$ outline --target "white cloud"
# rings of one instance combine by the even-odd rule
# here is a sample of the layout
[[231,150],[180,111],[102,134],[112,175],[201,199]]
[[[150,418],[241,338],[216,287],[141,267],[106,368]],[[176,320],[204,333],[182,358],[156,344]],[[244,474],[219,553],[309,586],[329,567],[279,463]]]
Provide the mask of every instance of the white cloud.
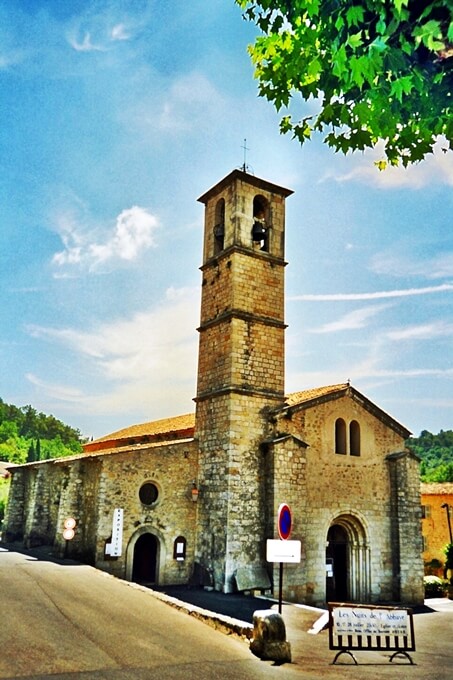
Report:
[[75,366],[77,354],[90,365],[89,387],[84,389],[45,381],[34,375],[27,376],[32,383],[39,386],[44,395],[71,404],[77,412],[97,414],[103,413],[148,412],[148,419],[192,408],[196,377],[197,339],[194,330],[199,320],[199,290],[190,288],[180,289],[170,288],[162,301],[151,310],[139,313],[129,318],[102,324],[90,331],[67,328],[62,329],[36,326],[26,328],[32,337],[68,349],[72,355],[71,363]]
[[385,304],[381,305],[377,305],[364,307],[353,311],[347,314],[335,321],[325,324],[319,328],[310,330],[313,333],[329,333],[347,330],[351,330],[363,328],[367,325],[368,320],[375,316],[384,309],[388,308],[389,304]]
[[127,11],[118,3],[114,2],[101,2],[94,4],[88,4],[80,13],[73,16],[67,34],[67,40],[73,49],[80,52],[101,51],[109,51],[115,47],[114,43],[128,41],[149,19],[152,10],[144,6],[135,9],[130,2]]
[[[104,231],[101,237],[77,222],[73,215],[63,213],[58,219],[57,229],[63,242],[64,249],[53,256],[53,263],[59,270],[63,268],[63,275],[67,275],[70,268],[75,266],[94,270],[109,261],[122,260],[131,261],[139,257],[142,252],[155,244],[154,233],[158,226],[158,219],[145,209],[134,205],[129,209],[124,210],[118,215],[114,229],[109,232]],[[62,274],[58,271],[57,276]]]
[[[219,121],[223,119],[228,106],[233,107],[233,103],[227,104],[224,94],[218,90],[202,73],[192,72],[175,79],[169,87],[163,82],[148,86],[149,95],[136,97],[132,106],[121,113],[126,125],[142,131],[144,138],[148,139],[153,133],[162,134],[187,134],[192,131],[216,129]],[[153,90],[162,88],[157,97]]]
[[6,70],[12,66],[20,63],[25,60],[26,56],[25,51],[16,49],[12,49],[8,51],[4,51],[0,52],[0,70]]
[[111,34],[111,39],[114,41],[119,41],[128,40],[131,36],[131,34],[123,23],[120,23],[112,27]]
[[64,386],[44,381],[32,373],[27,373],[25,376],[28,381],[33,385],[45,391],[47,397],[49,397],[64,401],[68,401],[72,402],[83,398],[83,394],[81,390],[73,387]]
[[72,48],[79,52],[91,52],[93,51],[104,52],[111,48],[111,43],[129,40],[132,34],[127,28],[124,23],[118,23],[110,28],[107,26],[101,30],[94,28],[98,38],[94,39],[90,31],[85,32],[82,39],[73,34],[68,36],[68,41]]
[[421,189],[430,184],[442,184],[453,186],[453,153],[450,149],[446,154],[443,150],[446,146],[446,142],[441,138],[435,145],[433,154],[428,156],[420,163],[411,165],[405,168],[401,166],[396,167],[390,166],[383,171],[379,171],[373,162],[384,158],[382,143],[374,149],[367,151],[361,155],[355,154],[343,159],[343,163],[339,162],[336,167],[341,168],[342,164],[349,169],[342,174],[340,169],[334,174],[330,168],[321,181],[332,179],[340,183],[353,181],[357,181],[383,189],[395,189],[405,187],[412,189]]
[[73,49],[79,52],[104,51],[106,49],[102,46],[93,44],[91,34],[87,31],[80,42],[77,38],[71,37],[68,38],[69,42]]
[[450,277],[453,276],[453,252],[449,252],[441,253],[430,258],[424,257],[423,260],[417,260],[404,255],[401,256],[386,252],[383,252],[373,256],[370,267],[373,272],[381,274],[403,277],[420,275],[430,279]]
[[330,369],[315,371],[302,371],[290,374],[287,384],[287,393],[300,390],[302,384],[305,390],[323,385],[345,383],[348,379],[355,385],[371,380],[377,380],[384,381],[387,385],[401,379],[438,378],[444,378],[449,379],[453,378],[453,369],[431,368],[424,367],[409,369],[386,369],[363,362],[363,364],[350,364]]
[[366,293],[345,293],[323,294],[306,294],[287,297],[291,301],[347,301],[372,300],[422,295],[453,291],[453,283],[446,283],[436,286],[405,289],[399,289],[391,291],[382,291]]
[[440,337],[446,337],[453,336],[453,324],[439,320],[431,323],[416,325],[398,330],[389,331],[387,334],[387,338],[394,341],[429,340]]

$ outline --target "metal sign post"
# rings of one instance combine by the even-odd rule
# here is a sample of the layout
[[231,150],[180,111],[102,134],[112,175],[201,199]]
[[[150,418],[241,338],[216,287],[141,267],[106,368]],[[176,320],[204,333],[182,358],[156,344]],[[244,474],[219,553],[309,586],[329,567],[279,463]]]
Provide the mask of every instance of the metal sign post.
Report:
[[[278,513],[278,530],[280,539],[285,540],[289,539],[292,526],[292,517],[290,509],[287,504],[284,503],[279,506]],[[279,562],[279,606],[278,610],[280,615],[282,610],[282,597],[283,575],[283,562]]]
[[279,506],[277,519],[278,531],[281,540],[267,539],[267,562],[279,562],[279,598],[278,611],[281,615],[282,607],[283,569],[284,562],[291,563],[299,563],[301,558],[301,542],[297,540],[288,540],[291,533],[292,525],[292,516],[290,508],[285,502]]

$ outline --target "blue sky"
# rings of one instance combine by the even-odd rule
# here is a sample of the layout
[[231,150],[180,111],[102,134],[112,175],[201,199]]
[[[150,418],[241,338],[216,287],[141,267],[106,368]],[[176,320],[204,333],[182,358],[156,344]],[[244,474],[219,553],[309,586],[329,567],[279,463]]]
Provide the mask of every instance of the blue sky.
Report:
[[412,431],[453,429],[453,157],[439,152],[414,168],[377,171],[372,164],[380,152],[338,157],[317,139],[304,147],[278,133],[278,117],[271,105],[257,97],[257,87],[246,48],[256,35],[253,26],[244,22],[233,0],[158,1],[0,0],[0,377],[0,398],[9,403],[30,404],[95,437],[131,424],[192,411],[196,387],[203,206],[195,199],[243,161],[243,140],[247,138],[247,162],[254,174],[294,190],[287,202],[286,291],[287,392],[350,380],[354,386]]

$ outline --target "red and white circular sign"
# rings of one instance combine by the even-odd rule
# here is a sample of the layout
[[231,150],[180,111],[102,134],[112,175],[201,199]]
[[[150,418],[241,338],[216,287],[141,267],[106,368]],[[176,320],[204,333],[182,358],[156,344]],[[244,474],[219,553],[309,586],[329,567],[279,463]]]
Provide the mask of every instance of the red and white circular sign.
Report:
[[279,535],[281,540],[287,540],[291,534],[292,524],[292,516],[290,508],[286,503],[282,503],[278,509],[278,529]]

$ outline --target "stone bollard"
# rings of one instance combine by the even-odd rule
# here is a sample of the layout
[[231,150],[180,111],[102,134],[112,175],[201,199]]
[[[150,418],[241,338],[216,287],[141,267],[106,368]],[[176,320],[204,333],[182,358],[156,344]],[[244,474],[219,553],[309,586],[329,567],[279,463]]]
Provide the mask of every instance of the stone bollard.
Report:
[[250,644],[250,651],[263,660],[271,660],[280,663],[291,662],[291,649],[290,644],[286,639],[286,631],[284,622],[282,616],[278,613],[270,609],[268,610],[258,610],[254,612],[253,619],[254,630],[253,631],[253,638]]

